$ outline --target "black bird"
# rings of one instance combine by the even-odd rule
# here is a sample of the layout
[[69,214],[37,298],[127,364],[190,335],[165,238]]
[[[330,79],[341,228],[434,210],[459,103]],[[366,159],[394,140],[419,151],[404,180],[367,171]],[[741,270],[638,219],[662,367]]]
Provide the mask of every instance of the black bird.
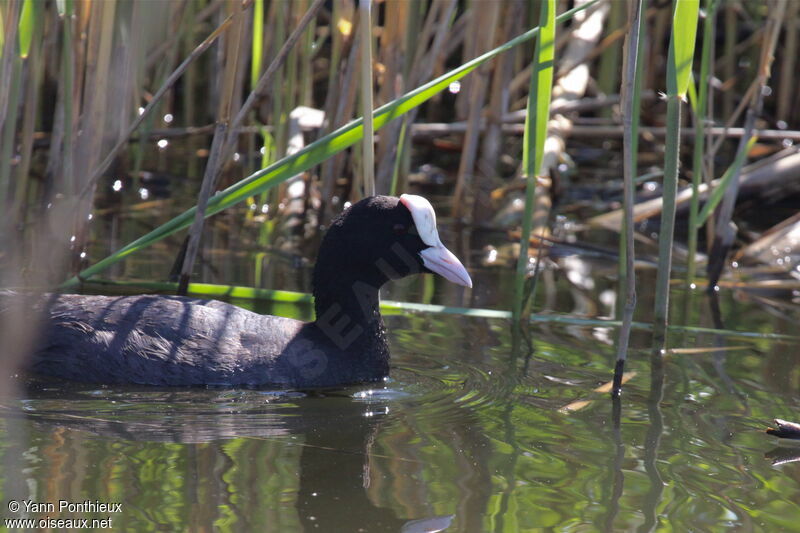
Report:
[[440,242],[433,207],[424,197],[403,194],[400,198],[381,196],[369,197],[350,206],[332,224],[321,244],[313,275],[316,321],[308,323],[281,317],[260,315],[226,303],[174,296],[148,295],[117,297],[86,295],[53,295],[44,307],[44,335],[29,364],[34,373],[79,381],[110,384],[125,383],[170,386],[214,385],[221,386],[271,386],[293,388],[333,387],[381,380],[389,373],[389,350],[384,326],[379,310],[379,288],[388,281],[417,273],[434,272],[459,285],[472,287],[471,279],[460,261]]

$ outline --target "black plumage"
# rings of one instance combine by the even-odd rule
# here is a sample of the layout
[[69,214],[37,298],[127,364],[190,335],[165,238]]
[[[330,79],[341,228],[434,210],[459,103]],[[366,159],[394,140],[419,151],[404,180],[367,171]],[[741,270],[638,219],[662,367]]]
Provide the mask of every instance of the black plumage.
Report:
[[389,351],[384,325],[379,312],[379,289],[387,281],[422,272],[438,272],[457,283],[471,286],[471,280],[457,259],[441,245],[435,227],[435,215],[425,199],[404,195],[401,199],[381,196],[366,198],[344,211],[332,224],[321,245],[313,275],[316,321],[308,323],[281,317],[260,315],[226,303],[174,296],[145,295],[116,297],[85,295],[52,295],[43,301],[44,329],[40,343],[30,361],[30,368],[36,373],[74,380],[101,383],[131,383],[172,386],[204,385],[309,388],[330,387],[382,380],[389,372]]

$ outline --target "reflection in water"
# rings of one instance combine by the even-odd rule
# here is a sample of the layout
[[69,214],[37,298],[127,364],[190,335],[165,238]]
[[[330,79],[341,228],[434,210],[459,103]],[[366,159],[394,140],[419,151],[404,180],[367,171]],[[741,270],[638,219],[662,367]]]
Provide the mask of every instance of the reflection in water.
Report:
[[610,470],[611,489],[608,491],[607,516],[603,523],[604,523],[603,531],[610,532],[614,531],[614,522],[618,514],[620,506],[620,499],[624,490],[623,460],[625,455],[625,445],[622,439],[621,430],[621,400],[619,395],[614,395],[611,399],[611,414],[612,436],[614,448],[614,453],[611,453]]
[[765,453],[765,458],[771,461],[774,466],[777,466],[800,461],[800,448],[794,447],[790,448],[786,447],[776,447]]
[[[386,477],[369,466],[370,444],[388,408],[385,401],[358,401],[343,393],[325,396],[249,391],[178,390],[165,392],[155,389],[64,389],[47,385],[31,390],[20,414],[9,413],[8,423],[30,422],[31,434],[37,436],[27,453],[41,452],[46,465],[29,464],[48,482],[43,490],[31,494],[29,488],[7,486],[5,493],[22,500],[57,501],[67,495],[76,500],[114,494],[126,510],[118,525],[136,530],[149,524],[166,527],[190,524],[192,529],[208,529],[223,524],[236,525],[236,529],[285,531],[296,529],[398,531],[407,521],[371,504],[367,492],[371,475]],[[8,480],[31,478],[22,462]]]
[[[96,499],[124,503],[115,525],[130,530],[223,529],[277,531],[424,531],[448,526],[447,531],[517,531],[522,529],[655,531],[665,522],[680,530],[781,530],[800,522],[800,464],[768,450],[775,444],[759,429],[776,415],[788,418],[800,400],[784,373],[792,371],[795,350],[775,341],[754,339],[751,350],[728,351],[723,367],[733,389],[720,382],[719,363],[709,353],[640,357],[650,338],[634,331],[628,367],[637,375],[625,384],[620,402],[609,404],[607,393],[592,392],[609,379],[614,347],[598,341],[597,329],[539,323],[532,330],[533,351],[526,369],[525,350],[515,354],[507,321],[413,314],[387,317],[394,356],[391,381],[374,390],[360,388],[315,394],[249,390],[75,387],[39,381],[20,402],[4,405],[0,422],[3,497],[46,501]],[[752,342],[700,333],[680,340],[685,346],[714,347]],[[582,409],[564,413],[560,407],[587,398]]]
[[658,467],[658,459],[662,435],[664,430],[663,416],[661,410],[661,404],[663,400],[663,391],[665,375],[664,370],[663,350],[653,350],[650,357],[650,369],[651,373],[650,390],[647,405],[649,424],[645,437],[644,450],[644,468],[650,483],[650,488],[645,497],[643,508],[645,520],[637,530],[642,533],[653,531],[658,527],[658,507],[661,502],[664,486],[663,480]]

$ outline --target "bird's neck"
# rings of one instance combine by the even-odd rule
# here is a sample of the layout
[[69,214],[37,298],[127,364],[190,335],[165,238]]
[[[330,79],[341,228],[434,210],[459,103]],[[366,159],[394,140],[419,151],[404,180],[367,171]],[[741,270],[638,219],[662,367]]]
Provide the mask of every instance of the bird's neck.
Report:
[[314,288],[316,319],[315,324],[336,345],[343,351],[364,349],[367,345],[378,344],[380,349],[386,348],[385,331],[379,308],[379,289],[381,284],[377,279],[371,282],[349,279],[342,270],[329,270],[325,276],[315,275]]

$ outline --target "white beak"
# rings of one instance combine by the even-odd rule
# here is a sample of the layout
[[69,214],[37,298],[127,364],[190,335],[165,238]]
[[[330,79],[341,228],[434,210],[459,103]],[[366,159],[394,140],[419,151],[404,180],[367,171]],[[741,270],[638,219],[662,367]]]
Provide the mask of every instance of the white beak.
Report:
[[455,255],[442,245],[426,248],[420,252],[424,266],[433,272],[456,284],[472,288],[472,281],[466,269]]

